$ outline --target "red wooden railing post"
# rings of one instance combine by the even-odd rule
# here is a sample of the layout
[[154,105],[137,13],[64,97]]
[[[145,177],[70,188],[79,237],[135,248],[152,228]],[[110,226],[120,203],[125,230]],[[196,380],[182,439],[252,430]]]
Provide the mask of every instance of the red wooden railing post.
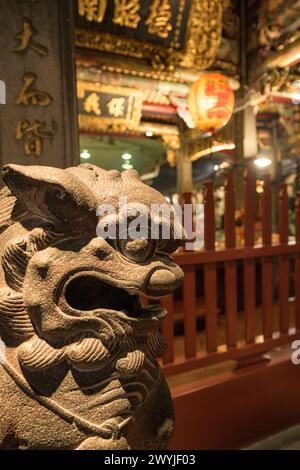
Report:
[[[184,339],[185,357],[188,358],[195,357],[197,352],[196,337],[197,337],[196,322],[196,291],[195,266],[191,265],[186,267],[184,274],[185,274],[183,286],[183,299],[184,321]],[[184,193],[182,197],[182,204],[187,204],[192,205],[193,203],[192,193]],[[192,234],[187,232],[188,239],[191,239]],[[193,225],[190,229],[194,230]]]
[[186,358],[195,357],[197,352],[196,337],[197,339],[196,322],[196,274],[194,264],[186,267],[184,271],[185,275],[183,287],[183,295],[184,317],[184,334],[185,354]]
[[166,352],[162,359],[164,364],[168,364],[174,362],[174,308],[173,295],[170,295],[161,299],[160,303],[162,307],[168,311],[168,314],[163,323],[162,328],[162,333],[165,340],[166,346]]
[[[186,217],[184,209],[185,209],[185,205],[189,205],[189,206],[193,207],[193,196],[191,192],[186,192],[181,195],[181,202],[183,213],[182,224],[185,225],[185,217]],[[191,219],[188,224],[188,228],[192,231],[188,234],[186,229],[186,234],[188,239],[191,243],[193,242],[192,237],[192,233],[191,233],[194,229],[194,225],[193,216],[191,212]],[[185,246],[181,248],[182,251],[186,251],[186,250]]]
[[[226,328],[227,346],[232,347],[236,346],[237,340],[237,275],[236,260],[230,260],[225,262],[225,299],[226,321]],[[235,192],[234,187],[233,172],[229,172],[226,177],[225,188],[225,244],[227,249],[234,249],[236,246],[235,223]]]
[[205,184],[204,199],[204,244],[206,250],[215,250],[215,215],[214,196],[213,183],[210,181]]
[[[262,262],[262,299],[263,321],[263,332],[266,339],[272,337],[273,329],[273,317],[272,313],[273,303],[273,281],[272,277],[273,273],[273,262],[272,257],[263,257]],[[262,203],[262,231],[263,245],[268,246],[272,245],[272,192],[270,175],[266,175],[264,178],[264,189]]]
[[[300,328],[300,253],[297,253],[295,259],[295,294],[296,298],[295,307],[295,325],[298,331]],[[300,192],[296,193],[295,215],[296,237],[296,243],[300,243]]]
[[[280,329],[281,333],[287,333],[289,328],[289,257],[282,255],[279,259],[279,294],[280,316]],[[288,201],[287,188],[285,184],[282,184],[280,188],[279,195],[279,236],[281,244],[288,244],[288,223],[289,219],[288,214]]]
[[[245,337],[247,343],[253,342],[255,338],[255,325],[256,291],[255,258],[250,258],[244,260],[244,299],[245,321]],[[255,213],[255,176],[253,166],[249,167],[245,172],[244,187],[244,237],[245,247],[254,247],[254,235]]]
[[[217,286],[216,263],[208,263],[204,265],[204,285],[205,307],[205,316],[206,338],[207,351],[210,352],[216,351],[217,347]],[[211,251],[215,251],[215,214],[214,199],[213,182],[207,182],[205,186],[204,203],[204,238],[205,250]]]

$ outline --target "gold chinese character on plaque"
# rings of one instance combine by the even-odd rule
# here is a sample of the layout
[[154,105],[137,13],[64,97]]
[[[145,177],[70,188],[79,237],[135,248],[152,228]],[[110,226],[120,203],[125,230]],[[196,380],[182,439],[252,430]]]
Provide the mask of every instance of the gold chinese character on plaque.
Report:
[[117,25],[135,29],[138,25],[141,19],[139,12],[140,8],[140,4],[139,0],[114,0],[114,5],[115,5],[113,21]]
[[125,98],[119,97],[121,98],[112,98],[107,105],[108,110],[109,114],[115,117],[120,117],[124,115],[124,112]]
[[45,47],[33,41],[32,42],[32,37],[39,32],[33,27],[28,18],[24,18],[23,25],[23,30],[15,35],[15,37],[20,43],[13,49],[15,52],[19,52],[27,50],[29,48],[33,49],[34,51],[43,56],[46,56],[48,53],[48,49]]
[[107,4],[107,0],[78,0],[78,11],[80,16],[85,16],[86,19],[91,22],[91,21],[95,21],[99,23],[101,23],[103,20],[106,10]]
[[145,24],[148,28],[148,33],[156,35],[162,38],[168,38],[169,33],[172,29],[172,25],[170,22],[172,15],[171,7],[169,1],[170,0],[153,0],[152,4],[150,7],[150,13],[147,19],[146,18]]
[[101,115],[100,102],[100,97],[95,92],[88,95],[88,96],[84,101],[83,106],[84,110],[88,113],[93,113],[99,116]]
[[37,77],[35,73],[25,73],[23,79],[23,84],[15,99],[15,104],[22,104],[28,106],[29,104],[41,106],[47,106],[52,103],[53,99],[47,92],[34,89],[30,89],[31,86],[35,81]]
[[38,157],[41,156],[43,147],[43,139],[51,140],[55,132],[47,130],[46,122],[40,122],[39,120],[35,120],[34,124],[32,125],[25,119],[18,122],[16,130],[16,140],[23,140],[24,151],[27,156],[33,155]]

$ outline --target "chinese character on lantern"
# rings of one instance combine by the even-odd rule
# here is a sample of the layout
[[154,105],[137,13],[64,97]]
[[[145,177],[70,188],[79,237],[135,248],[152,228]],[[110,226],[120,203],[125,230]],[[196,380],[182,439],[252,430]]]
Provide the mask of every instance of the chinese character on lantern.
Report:
[[230,120],[233,113],[235,100],[234,93],[229,84],[228,78],[220,73],[210,72],[212,73],[205,73],[192,85],[188,100],[188,108],[192,117],[195,127],[205,132],[212,130],[218,130],[225,126]]

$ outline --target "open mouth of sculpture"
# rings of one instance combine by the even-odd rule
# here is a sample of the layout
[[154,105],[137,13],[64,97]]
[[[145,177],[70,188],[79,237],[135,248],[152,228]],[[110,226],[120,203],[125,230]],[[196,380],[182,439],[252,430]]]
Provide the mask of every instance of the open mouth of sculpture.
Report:
[[157,303],[146,308],[143,306],[139,296],[130,294],[127,290],[107,284],[95,276],[90,274],[86,274],[74,278],[68,283],[65,289],[65,300],[72,309],[83,311],[90,311],[102,309],[107,310],[111,310],[125,313],[128,316],[134,318],[142,318],[163,317],[166,313]]

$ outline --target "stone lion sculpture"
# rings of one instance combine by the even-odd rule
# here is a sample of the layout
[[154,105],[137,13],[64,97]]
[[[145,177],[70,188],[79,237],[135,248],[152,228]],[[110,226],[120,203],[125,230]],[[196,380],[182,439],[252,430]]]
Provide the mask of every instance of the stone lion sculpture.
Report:
[[[96,235],[96,226],[107,227],[112,221],[111,213],[98,214],[98,205],[107,204],[117,207],[120,195],[126,196],[129,204],[140,203],[149,208],[152,203],[165,203],[165,198],[155,190],[143,184],[135,171],[106,171],[88,163],[74,168],[62,169],[32,166],[6,165],[1,172],[6,186],[0,192],[0,333],[1,337],[0,392],[0,449],[156,449],[165,448],[174,426],[172,402],[168,388],[156,359],[164,354],[164,345],[160,330],[166,312],[158,305],[142,306],[140,296],[156,298],[169,294],[182,283],[183,273],[169,256],[179,246],[172,234],[169,240],[122,237],[118,234],[114,240]],[[115,219],[118,227],[118,212]]]

